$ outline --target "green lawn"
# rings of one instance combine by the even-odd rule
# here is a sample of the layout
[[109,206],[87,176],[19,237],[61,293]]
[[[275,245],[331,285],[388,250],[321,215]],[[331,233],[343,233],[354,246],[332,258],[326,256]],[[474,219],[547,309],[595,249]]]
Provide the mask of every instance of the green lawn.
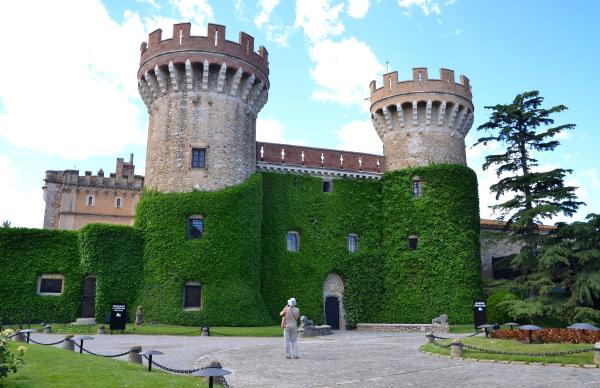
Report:
[[[126,326],[125,334],[165,335],[174,335],[197,336],[201,335],[201,328],[197,327],[169,325],[155,324],[146,324],[137,328],[131,323]],[[211,327],[211,335],[262,337],[273,337],[282,336],[283,330],[278,326],[267,326],[263,327]],[[87,326],[62,323],[52,323],[52,334],[96,334],[98,329],[98,325],[91,325]],[[42,332],[42,327],[39,325],[32,325],[32,328]],[[114,332],[115,335],[121,332]],[[109,325],[104,325],[107,329]]]
[[[6,381],[0,381],[0,386],[4,382],[4,388],[49,386],[56,387],[186,387],[208,387],[207,382],[201,378],[190,376],[183,376],[168,374],[153,368],[152,372],[147,372],[147,367],[123,361],[88,355],[82,355],[78,353],[51,346],[46,346],[27,344],[28,351],[24,355],[25,364],[21,366],[16,374],[11,373]],[[18,343],[10,343],[9,347],[13,349],[24,344]]]
[[473,324],[463,324],[459,325],[450,325],[450,330],[449,328],[450,333],[474,333],[475,329]]
[[[505,340],[477,337],[462,339],[463,344],[476,346],[481,348],[501,351],[514,352],[540,353],[565,351],[578,349],[591,348],[593,344],[526,344],[512,340]],[[468,349],[464,349],[464,357],[469,358],[499,360],[506,360],[532,362],[584,365],[594,364],[593,357],[594,352],[592,351],[577,354],[560,356],[545,356],[541,357],[531,356],[501,355],[485,353]],[[424,351],[437,354],[450,355],[450,350],[445,348],[441,348],[430,343],[426,343],[420,347]],[[437,340],[438,343],[448,345],[452,340]]]

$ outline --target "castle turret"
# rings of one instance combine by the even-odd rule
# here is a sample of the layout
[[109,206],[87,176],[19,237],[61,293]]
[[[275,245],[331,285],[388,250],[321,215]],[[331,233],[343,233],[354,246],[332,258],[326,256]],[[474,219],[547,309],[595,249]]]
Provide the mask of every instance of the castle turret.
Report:
[[466,159],[464,139],[473,123],[473,111],[472,96],[468,78],[461,74],[460,84],[455,83],[454,70],[440,69],[440,79],[428,79],[427,68],[413,68],[413,80],[398,82],[397,72],[383,74],[383,87],[377,88],[375,80],[370,83],[371,113],[372,122],[383,143],[386,160],[386,170],[396,170],[411,166],[418,166],[441,162],[466,165]]
[[225,40],[225,26],[209,24],[207,36],[190,36],[190,22],[173,25],[173,38],[162,40],[162,29],[150,33],[148,43],[142,43],[138,83],[140,94],[149,111],[148,140],[145,183],[147,188],[165,192],[185,192],[195,190],[211,191],[235,185],[244,180],[256,170],[255,147],[257,116],[267,100],[269,86],[268,52],[263,46],[254,52],[254,38],[241,31],[238,43]]

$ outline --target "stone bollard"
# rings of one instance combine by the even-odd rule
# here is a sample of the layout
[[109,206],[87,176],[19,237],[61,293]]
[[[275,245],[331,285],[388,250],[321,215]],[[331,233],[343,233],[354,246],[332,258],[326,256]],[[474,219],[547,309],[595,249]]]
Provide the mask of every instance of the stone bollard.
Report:
[[[213,360],[205,367],[208,368],[213,368],[222,369],[222,366],[219,361]],[[219,376],[214,378],[214,382],[215,384],[219,384],[223,386],[225,386],[225,379],[223,376]],[[209,377],[206,377],[207,382],[208,381]]]
[[136,316],[135,322],[135,326],[141,326],[143,323],[144,314],[143,311],[142,306],[138,306],[136,310],[136,312],[135,316]]
[[98,330],[97,334],[102,335],[102,334],[106,334],[105,327],[104,325],[100,325],[98,326]]
[[598,342],[594,344],[594,363],[598,366],[600,366],[600,342]]
[[454,358],[454,357],[461,358],[463,357],[463,349],[462,344],[460,339],[453,339],[450,345],[450,356]]
[[74,335],[67,335],[66,337],[65,335],[64,341],[62,347],[63,349],[72,351],[76,350],[74,348],[74,344],[72,341],[72,337],[73,339]]
[[45,325],[44,328],[43,333],[46,334],[50,334],[52,333],[51,326],[52,325]]
[[204,336],[209,336],[210,334],[208,326],[203,326],[202,329],[201,335]]
[[142,364],[142,356],[139,354],[142,350],[142,346],[133,346],[130,350],[130,351],[128,355],[128,361],[132,363],[141,364]]
[[433,343],[434,341],[434,334],[435,333],[431,332],[426,335],[427,339],[428,344],[429,343]]
[[14,341],[19,342],[26,342],[26,334],[18,332],[17,332],[13,338]]

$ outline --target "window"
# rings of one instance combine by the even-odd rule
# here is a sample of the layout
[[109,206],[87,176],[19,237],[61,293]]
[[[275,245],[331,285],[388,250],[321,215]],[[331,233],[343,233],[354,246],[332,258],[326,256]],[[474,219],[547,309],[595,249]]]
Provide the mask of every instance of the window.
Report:
[[121,197],[116,197],[115,202],[115,207],[117,208],[121,208],[123,205],[123,198]]
[[38,278],[37,295],[58,296],[63,293],[64,280],[64,276],[60,274],[44,274]]
[[188,239],[201,239],[203,235],[203,215],[194,215],[189,217],[188,218]]
[[358,249],[358,236],[355,234],[349,234],[347,238],[348,251],[351,253],[353,253],[357,251]]
[[323,192],[333,192],[333,181],[329,180],[323,180]]
[[415,236],[410,236],[408,239],[408,246],[410,250],[417,250],[419,238]]
[[202,148],[193,148],[192,151],[192,160],[191,167],[194,168],[205,168],[206,149]]
[[94,195],[91,195],[91,194],[87,196],[87,201],[86,199],[87,206],[91,206],[90,207],[95,205],[95,199]]
[[413,197],[417,198],[422,196],[422,182],[420,178],[421,177],[416,176],[412,178],[412,191]]
[[299,233],[294,231],[291,231],[287,233],[287,250],[292,252],[296,252],[299,251]]
[[200,309],[202,304],[201,301],[202,287],[200,283],[196,282],[186,282],[184,289],[184,301],[183,305],[184,309]]

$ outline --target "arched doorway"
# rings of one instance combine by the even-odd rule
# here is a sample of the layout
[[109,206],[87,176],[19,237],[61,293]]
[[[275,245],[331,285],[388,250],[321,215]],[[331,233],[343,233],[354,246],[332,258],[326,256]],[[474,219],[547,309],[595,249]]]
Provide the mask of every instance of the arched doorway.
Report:
[[334,273],[330,273],[325,280],[323,287],[323,294],[324,308],[325,322],[332,327],[333,330],[346,330],[346,325],[345,312],[343,300],[344,286],[343,281],[340,276]]
[[81,299],[80,318],[95,318],[95,312],[96,290],[96,277],[92,276],[88,276],[83,280]]

